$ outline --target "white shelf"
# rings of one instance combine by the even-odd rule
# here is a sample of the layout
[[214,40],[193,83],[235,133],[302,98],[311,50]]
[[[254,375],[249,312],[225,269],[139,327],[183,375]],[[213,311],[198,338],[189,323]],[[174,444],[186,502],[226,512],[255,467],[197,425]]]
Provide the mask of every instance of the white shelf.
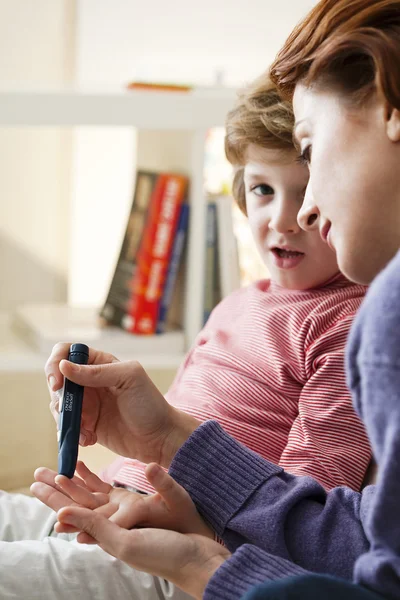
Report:
[[0,90],[0,126],[130,126],[145,129],[155,129],[159,130],[182,129],[191,130],[208,128],[224,125],[227,113],[233,106],[237,90],[231,88],[196,89],[189,92],[130,91],[93,93],[89,91],[68,91],[54,90],[46,91]]
[[81,309],[71,308],[64,305],[33,305],[20,307],[13,315],[4,312],[0,314],[0,372],[10,371],[15,372],[42,370],[54,344],[60,341],[79,341],[113,354],[121,360],[138,360],[146,369],[176,369],[184,358],[184,335],[182,331],[176,331],[156,336],[135,336],[116,328],[103,329],[98,326],[96,312],[92,309]]

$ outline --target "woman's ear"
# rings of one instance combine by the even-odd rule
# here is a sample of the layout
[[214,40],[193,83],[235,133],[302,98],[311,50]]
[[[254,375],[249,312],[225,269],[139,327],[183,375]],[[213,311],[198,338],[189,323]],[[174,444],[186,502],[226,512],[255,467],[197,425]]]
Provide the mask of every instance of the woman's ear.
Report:
[[400,111],[397,109],[392,107],[388,107],[387,114],[386,127],[388,138],[393,142],[400,142]]

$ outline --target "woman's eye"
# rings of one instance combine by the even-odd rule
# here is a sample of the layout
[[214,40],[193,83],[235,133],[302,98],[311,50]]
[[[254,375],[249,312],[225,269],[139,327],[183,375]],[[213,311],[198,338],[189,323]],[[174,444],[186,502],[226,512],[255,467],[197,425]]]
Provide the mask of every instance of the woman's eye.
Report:
[[255,193],[258,196],[269,196],[274,194],[274,191],[272,187],[266,184],[260,184],[251,188],[251,191]]
[[306,147],[305,147],[302,152],[298,160],[302,164],[309,166],[311,162],[311,158],[312,146],[310,145]]

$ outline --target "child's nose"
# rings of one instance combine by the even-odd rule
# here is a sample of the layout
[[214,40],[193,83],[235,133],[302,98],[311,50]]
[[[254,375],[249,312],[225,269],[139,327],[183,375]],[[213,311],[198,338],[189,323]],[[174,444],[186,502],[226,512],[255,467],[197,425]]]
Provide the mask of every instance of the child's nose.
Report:
[[319,217],[320,215],[319,210],[315,203],[311,192],[310,185],[308,185],[302,206],[298,214],[297,219],[299,225],[303,230],[308,231],[318,229],[319,225]]
[[296,205],[296,199],[289,196],[280,196],[277,194],[273,205],[269,223],[269,228],[280,234],[294,233],[298,233],[300,229],[297,219],[297,213],[298,209]]
[[274,230],[278,233],[283,233],[281,234],[290,233],[298,233],[300,230],[300,228],[296,218],[296,213],[292,214],[285,214],[282,210],[278,213],[271,219],[269,225],[270,229]]

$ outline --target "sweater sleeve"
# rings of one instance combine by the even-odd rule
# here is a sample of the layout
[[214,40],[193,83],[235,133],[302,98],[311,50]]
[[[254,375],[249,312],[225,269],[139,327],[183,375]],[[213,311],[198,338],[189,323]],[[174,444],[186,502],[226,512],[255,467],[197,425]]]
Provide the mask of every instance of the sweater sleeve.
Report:
[[308,379],[300,395],[298,409],[298,415],[292,425],[287,444],[278,463],[286,470],[295,475],[308,475],[315,478],[327,489],[345,485],[355,490],[360,489],[368,465],[371,459],[371,450],[364,426],[354,410],[349,390],[346,384],[345,369],[345,344],[352,321],[352,314],[335,322],[315,340],[306,351],[306,366]]
[[371,287],[351,334],[348,347],[348,361],[349,383],[357,410],[364,420],[371,442],[374,456],[378,465],[378,479],[374,495],[369,503],[363,502],[362,507],[366,532],[371,544],[370,550],[361,556],[355,566],[355,581],[393,600],[400,598],[400,528],[399,509],[400,487],[400,348],[399,340],[400,324],[399,299],[400,295],[400,252],[377,278]]
[[233,553],[245,543],[253,544],[268,553],[293,563],[307,570],[327,573],[350,579],[355,560],[369,548],[360,519],[360,494],[345,488],[337,488],[328,493],[313,478],[292,476],[241,445],[226,433],[216,422],[208,421],[200,426],[180,449],[171,465],[170,474],[187,489],[199,510]]
[[355,581],[393,600],[400,598],[400,521],[398,517],[400,492],[399,474],[400,456],[400,434],[399,430],[400,414],[399,392],[400,388],[400,359],[398,365],[370,364],[366,362],[359,365],[361,377],[359,383],[363,406],[369,405],[364,414],[369,431],[373,432],[374,451],[379,463],[379,484],[375,489],[375,493],[365,516],[365,529],[371,544],[370,550],[360,557],[355,566]]
[[219,568],[210,580],[206,588],[204,596],[204,600],[234,600],[239,599],[254,586],[261,583],[291,576],[306,574],[305,570],[291,562],[281,558],[269,554],[259,548],[248,544],[244,544]]

